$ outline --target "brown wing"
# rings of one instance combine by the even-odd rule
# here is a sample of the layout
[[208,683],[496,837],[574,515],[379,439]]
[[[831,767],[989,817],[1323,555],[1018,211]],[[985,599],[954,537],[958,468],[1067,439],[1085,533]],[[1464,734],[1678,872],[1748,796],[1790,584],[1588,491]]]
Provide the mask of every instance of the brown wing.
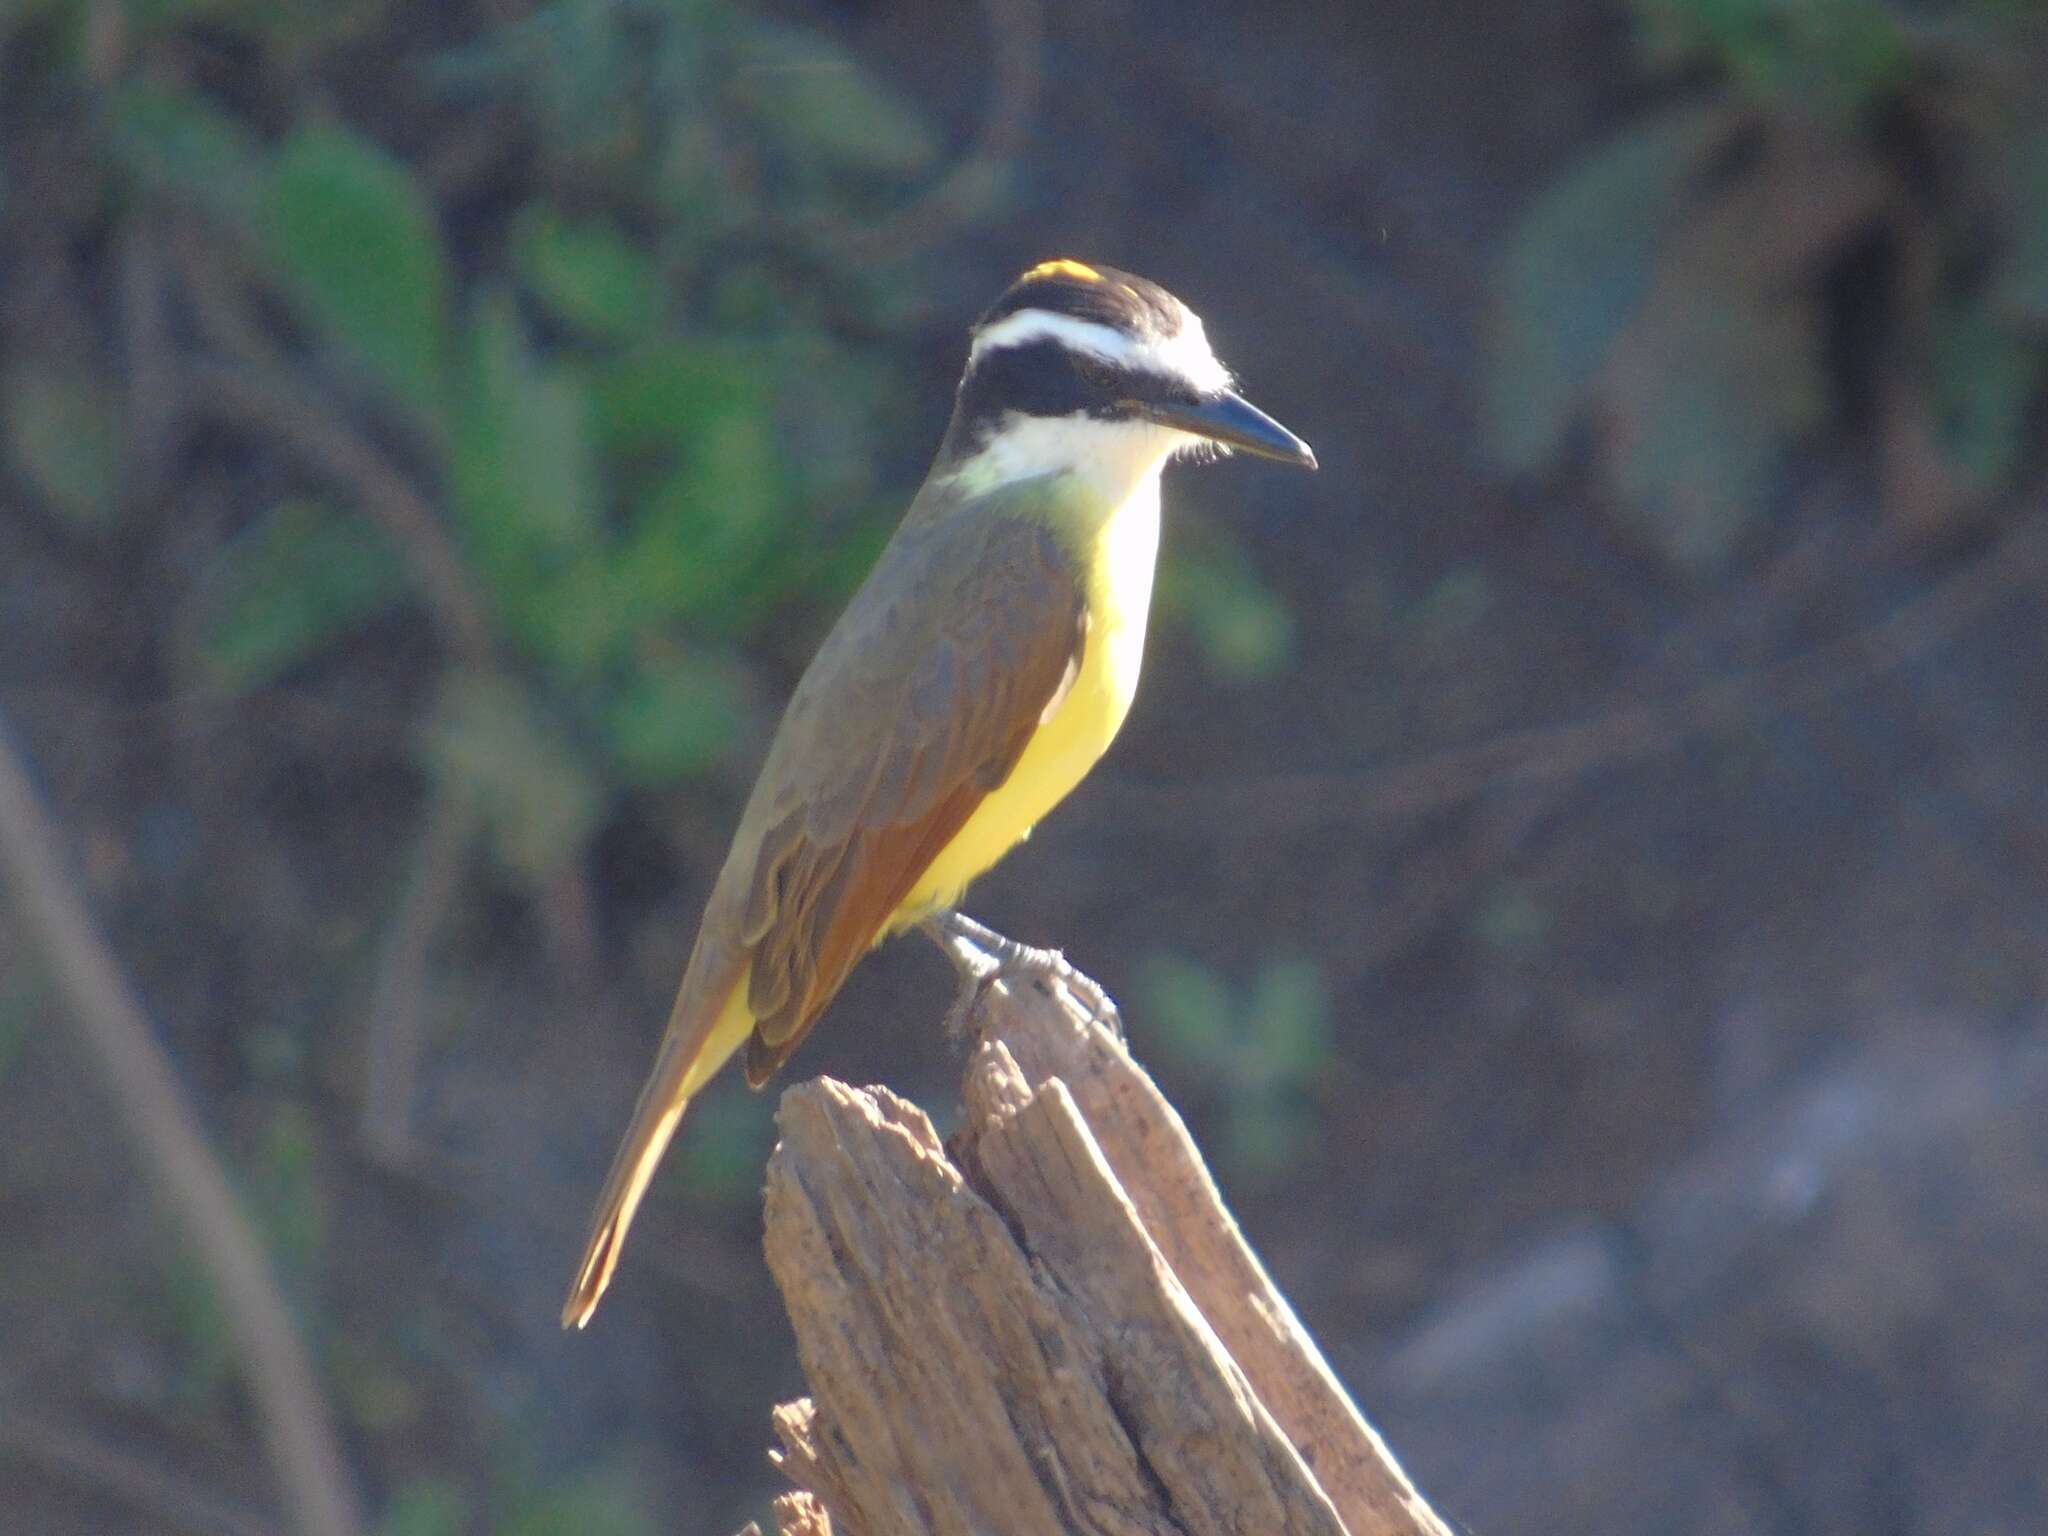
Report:
[[742,823],[741,838],[756,836],[739,935],[751,958],[748,1005],[757,1022],[745,1059],[748,1082],[757,1088],[785,1061],[927,869],[990,791],[1004,781],[1078,661],[1085,638],[1085,596],[1071,559],[1041,521],[979,511],[908,521],[798,686]]

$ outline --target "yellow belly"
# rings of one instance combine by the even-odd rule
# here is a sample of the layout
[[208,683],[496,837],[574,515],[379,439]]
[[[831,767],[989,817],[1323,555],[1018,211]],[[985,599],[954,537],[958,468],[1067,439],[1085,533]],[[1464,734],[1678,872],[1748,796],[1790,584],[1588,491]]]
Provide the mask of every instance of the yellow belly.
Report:
[[1110,745],[1127,714],[1139,676],[1159,533],[1158,481],[1155,476],[1091,534],[1093,547],[1083,559],[1088,572],[1088,628],[1081,662],[1069,692],[1035,734],[1008,778],[983,801],[892,917],[886,931],[900,931],[928,913],[955,905],[968,884],[1027,836],[1038,820],[1073,789]]

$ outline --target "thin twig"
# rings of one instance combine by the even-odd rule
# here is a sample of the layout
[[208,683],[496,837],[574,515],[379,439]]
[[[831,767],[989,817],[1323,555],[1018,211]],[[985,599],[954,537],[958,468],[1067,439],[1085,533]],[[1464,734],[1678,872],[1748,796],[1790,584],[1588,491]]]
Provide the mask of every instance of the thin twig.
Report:
[[161,245],[161,221],[143,212],[123,226],[117,248],[118,309],[126,388],[123,442],[128,479],[123,492],[132,504],[153,501],[162,493],[181,407],[177,350],[171,336],[167,279]]
[[[182,274],[208,334],[237,361],[195,361],[188,372],[191,409],[277,439],[350,492],[364,514],[382,526],[405,558],[415,587],[451,654],[475,674],[488,674],[498,666],[498,644],[491,606],[426,496],[397,464],[358,429],[345,412],[303,385],[253,321],[246,298],[201,259],[195,235],[184,252]],[[550,942],[569,974],[586,983],[596,968],[589,870],[579,862],[565,866],[535,899]]]
[[443,639],[461,660],[480,672],[492,668],[495,648],[488,606],[430,505],[401,472],[338,415],[283,370],[259,370],[204,360],[193,363],[187,381],[193,408],[280,439],[320,469],[355,492],[363,512],[381,525],[400,549]]
[[[1509,865],[1541,827],[1555,823],[1567,798],[1581,789],[1582,780],[1562,776],[1519,786],[1514,794],[1488,794],[1470,817],[1469,833],[1445,848],[1433,843],[1403,865],[1388,900],[1354,925],[1357,938],[1347,941],[1344,958],[1331,977],[1339,982],[1371,973],[1467,903],[1474,888]],[[1746,587],[1758,603],[1775,612],[1790,605],[1791,596],[1834,570],[1832,539],[1823,536],[1803,540],[1755,575]],[[1626,683],[1611,690],[1599,707],[1620,709],[1657,687],[1659,679],[1685,667],[1698,671],[1697,657],[1709,642],[1692,627],[1683,627],[1666,636],[1657,653]],[[1741,605],[1731,614],[1724,612],[1716,617],[1742,628]]]
[[1020,151],[1035,111],[1040,85],[1044,16],[1041,0],[980,0],[991,61],[990,106],[972,143],[942,178],[912,202],[869,226],[820,218],[809,234],[834,246],[844,255],[870,262],[893,259],[935,241],[982,210],[1006,166]]
[[425,979],[432,937],[457,892],[465,853],[477,835],[478,815],[474,799],[460,784],[449,784],[433,797],[401,902],[386,934],[375,971],[366,1029],[364,1095],[359,1129],[372,1159],[389,1168],[408,1166],[417,1151],[412,1132],[412,1116],[424,1030]]
[[0,718],[0,868],[23,920],[37,939],[85,1045],[103,1071],[139,1156],[218,1289],[240,1349],[267,1448],[298,1528],[315,1536],[357,1536],[362,1529],[336,1437],[311,1366],[257,1239],[244,1217],[165,1053],[70,875],[58,835]]
[[229,362],[202,357],[191,363],[188,408],[278,438],[353,493],[363,512],[383,527],[406,559],[415,584],[451,651],[480,671],[494,663],[495,640],[489,605],[427,500],[404,472],[357,430],[344,414],[304,386],[261,324],[236,272],[237,254],[232,243],[213,240],[189,222],[176,227],[170,246],[180,280],[207,339]]

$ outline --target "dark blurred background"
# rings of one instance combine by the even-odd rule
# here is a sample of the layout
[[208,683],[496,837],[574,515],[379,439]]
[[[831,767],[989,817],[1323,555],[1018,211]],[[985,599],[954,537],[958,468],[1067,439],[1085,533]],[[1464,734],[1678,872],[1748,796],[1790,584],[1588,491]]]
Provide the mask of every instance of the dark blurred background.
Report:
[[[1253,397],[1316,445],[1319,477],[1243,462],[1170,472],[1161,594],[1138,706],[1101,770],[973,896],[977,916],[1069,952],[1123,1000],[1134,1046],[1190,1117],[1241,1217],[1343,1376],[1439,1505],[1480,1533],[2035,1532],[2048,1512],[2048,662],[2042,425],[2048,329],[2048,32],[2031,0],[1414,0],[1269,4],[670,0],[0,0],[0,710],[268,1252],[312,1356],[371,1527],[386,1534],[728,1532],[766,1507],[768,1407],[801,1388],[757,1236],[773,1100],[723,1080],[694,1111],[589,1334],[555,1326],[574,1251],[778,703],[925,469],[976,313],[1021,266],[1064,253],[1143,271],[1188,300]],[[0,1526],[36,1532],[289,1529],[229,1322],[25,927],[1,919]],[[944,1115],[958,1062],[936,1033],[951,979],[914,941],[867,962],[792,1071],[884,1080]]]

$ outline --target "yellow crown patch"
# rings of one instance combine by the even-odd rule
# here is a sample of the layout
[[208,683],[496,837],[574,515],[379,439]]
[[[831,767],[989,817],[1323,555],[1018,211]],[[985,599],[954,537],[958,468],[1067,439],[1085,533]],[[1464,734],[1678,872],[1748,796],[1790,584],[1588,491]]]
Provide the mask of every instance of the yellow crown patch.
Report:
[[1063,276],[1087,282],[1103,282],[1102,275],[1095,269],[1079,261],[1067,258],[1060,258],[1043,262],[1031,268],[1021,275],[1020,281],[1056,276]]

